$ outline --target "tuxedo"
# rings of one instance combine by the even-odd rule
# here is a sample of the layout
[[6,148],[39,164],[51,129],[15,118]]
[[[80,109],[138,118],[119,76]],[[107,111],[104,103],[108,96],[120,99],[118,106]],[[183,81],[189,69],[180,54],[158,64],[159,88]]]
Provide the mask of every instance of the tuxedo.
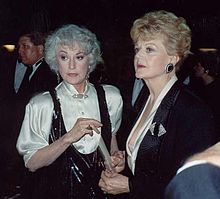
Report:
[[[153,135],[151,135],[151,129],[148,130],[141,143],[137,153],[134,173],[129,176],[130,199],[138,198],[153,199],[163,198],[164,190],[168,183],[175,174],[177,170],[186,158],[197,152],[201,151],[215,143],[214,137],[213,119],[212,115],[208,107],[197,97],[176,81],[175,83],[164,97],[161,102],[156,112],[152,122],[155,126],[153,131]],[[166,132],[163,134],[164,128]]]
[[0,128],[1,136],[0,157],[2,161],[2,168],[0,172],[1,177],[0,184],[2,190],[7,189],[2,186],[10,186],[15,185],[20,183],[19,176],[22,172],[23,163],[21,159],[18,155],[17,151],[15,147],[16,142],[20,129],[23,119],[25,111],[25,107],[27,103],[31,97],[39,92],[45,91],[50,89],[58,84],[56,74],[52,72],[44,60],[42,63],[41,63],[34,73],[29,82],[30,86],[28,91],[24,92],[20,89],[16,94],[14,87],[14,80],[15,76],[16,64],[17,58],[12,58],[6,62],[1,63],[0,86]]
[[17,58],[16,59],[13,54],[9,55],[8,60],[2,60],[2,62],[0,65],[0,96],[1,101],[10,102],[14,103],[15,100],[19,99],[23,99],[29,100],[30,97],[39,92],[46,91],[50,88],[51,88],[55,87],[58,83],[56,74],[52,72],[46,62],[43,60],[32,76],[29,82],[30,86],[30,90],[29,91],[25,93],[20,89],[18,89],[18,92],[15,92],[14,84],[15,78],[15,74]]
[[[18,99],[20,98],[24,99],[27,98],[27,100],[35,94],[40,93],[38,92],[46,91],[50,89],[55,87],[57,84],[57,76],[52,72],[47,64],[44,60],[40,60],[40,63],[36,63],[36,65],[40,65],[38,67],[34,73],[31,77],[29,81],[29,88],[27,91],[23,91],[21,87],[19,88],[17,93],[16,94],[16,95]],[[22,87],[22,83],[23,83],[22,81],[21,85]],[[29,67],[28,65],[27,67]]]
[[[31,97],[39,92],[43,92],[55,87],[58,83],[56,73],[52,72],[46,62],[43,60],[32,76],[29,82],[29,89],[24,92],[19,88],[18,92],[15,93],[14,84],[16,65],[17,58],[13,57],[9,57],[11,58],[10,62],[4,62],[1,69],[0,86],[1,90],[0,91],[0,98],[1,102],[0,107],[1,112],[0,116],[1,135],[8,138],[12,136],[11,138],[14,142],[17,138],[23,118],[25,110],[25,107]],[[4,132],[8,134],[4,136]]]
[[220,197],[220,168],[216,166],[209,164],[199,164],[201,165],[196,165],[188,168],[184,170],[175,176],[174,177],[168,185],[166,189],[165,195],[165,199],[219,199]]
[[[15,93],[15,99],[16,113],[15,124],[14,128],[16,129],[16,133],[20,133],[17,131],[19,131],[23,118],[25,111],[25,107],[31,97],[32,97],[40,92],[47,91],[54,87],[58,84],[57,79],[57,77],[55,73],[51,71],[47,63],[43,60],[39,65],[32,75],[29,81],[28,89],[23,87],[21,88],[22,87],[19,88],[17,93]],[[21,82],[21,86],[22,84],[24,82]]]

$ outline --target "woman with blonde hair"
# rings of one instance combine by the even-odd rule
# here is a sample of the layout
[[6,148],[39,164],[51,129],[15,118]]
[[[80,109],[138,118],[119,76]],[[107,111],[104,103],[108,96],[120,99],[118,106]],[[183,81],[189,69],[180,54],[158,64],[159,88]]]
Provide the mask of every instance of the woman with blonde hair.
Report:
[[213,124],[212,115],[207,107],[195,96],[178,82],[176,73],[184,60],[190,53],[191,41],[191,31],[184,18],[178,17],[173,13],[162,10],[147,13],[142,17],[134,21],[131,31],[131,37],[134,43],[135,54],[134,59],[135,76],[143,80],[147,86],[150,93],[146,102],[143,106],[141,111],[128,137],[126,144],[127,160],[128,166],[131,173],[125,176],[119,173],[124,167],[124,158],[119,163],[114,161],[116,172],[109,172],[107,169],[102,175],[99,184],[103,191],[113,194],[128,193],[130,198],[155,199],[163,198],[165,187],[174,175],[181,164],[187,157],[210,146],[214,142],[213,137]]

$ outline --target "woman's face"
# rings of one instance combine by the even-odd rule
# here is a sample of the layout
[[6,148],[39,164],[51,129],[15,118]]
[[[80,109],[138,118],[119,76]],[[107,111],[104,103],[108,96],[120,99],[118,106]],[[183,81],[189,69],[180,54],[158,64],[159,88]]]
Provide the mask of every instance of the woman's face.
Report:
[[166,73],[165,70],[165,66],[169,63],[171,63],[172,58],[173,57],[168,55],[162,39],[153,39],[148,41],[142,40],[138,40],[135,46],[135,55],[134,59],[135,73],[136,77],[148,80],[163,76],[164,74],[164,77]]
[[79,46],[80,45],[76,44],[75,43],[74,48],[68,48],[70,47],[64,45],[60,45],[56,53],[56,58],[58,65],[58,69],[60,74],[64,81],[68,82],[68,83],[73,85],[78,91],[79,92],[84,92],[85,84],[87,77],[88,73],[89,59],[88,55],[85,54]]

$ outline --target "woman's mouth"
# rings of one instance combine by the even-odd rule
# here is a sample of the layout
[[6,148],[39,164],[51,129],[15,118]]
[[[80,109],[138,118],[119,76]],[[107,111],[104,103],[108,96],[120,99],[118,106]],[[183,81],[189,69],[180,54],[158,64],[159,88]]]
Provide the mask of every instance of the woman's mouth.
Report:
[[145,66],[141,64],[137,64],[137,68],[145,68]]
[[79,74],[75,73],[68,73],[67,75],[70,77],[75,77]]

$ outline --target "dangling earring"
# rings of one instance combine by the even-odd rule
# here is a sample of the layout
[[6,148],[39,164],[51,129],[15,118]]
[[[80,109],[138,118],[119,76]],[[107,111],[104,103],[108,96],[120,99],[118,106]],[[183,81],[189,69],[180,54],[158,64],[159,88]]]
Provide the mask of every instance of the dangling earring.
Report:
[[57,80],[58,85],[61,81],[61,78],[59,72],[56,72]]
[[165,67],[165,71],[166,73],[170,73],[174,68],[173,64],[171,63],[167,64]]
[[91,66],[89,64],[88,69],[86,79],[89,79],[89,77]]

